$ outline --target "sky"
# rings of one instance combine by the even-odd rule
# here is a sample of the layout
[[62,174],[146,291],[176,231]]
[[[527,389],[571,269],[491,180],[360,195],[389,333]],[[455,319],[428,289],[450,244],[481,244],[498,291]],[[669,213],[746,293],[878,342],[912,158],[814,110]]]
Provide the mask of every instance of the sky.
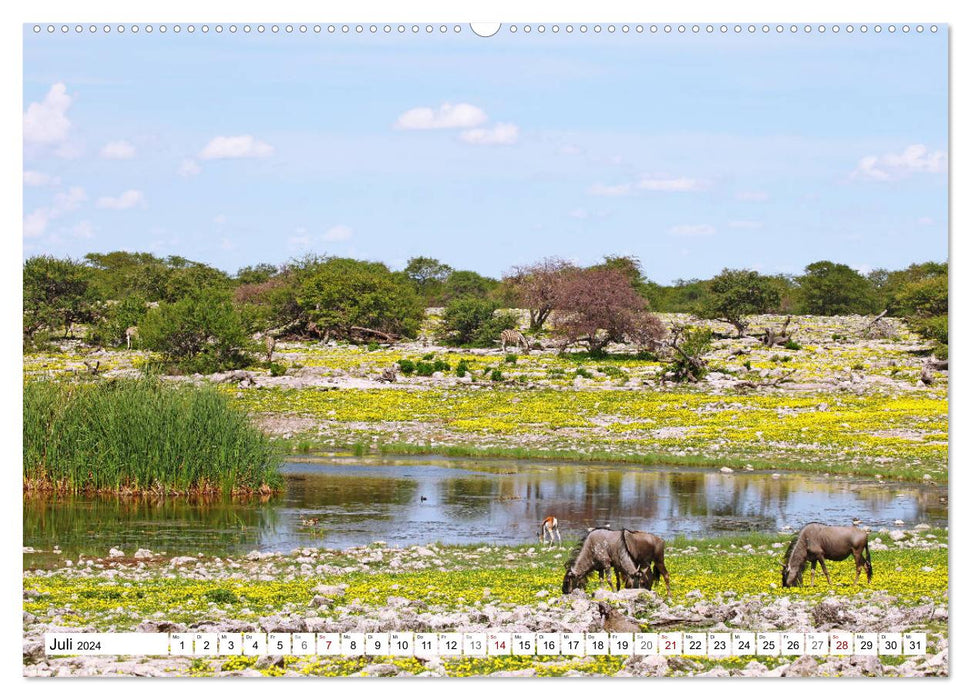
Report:
[[648,278],[662,283],[710,276],[727,267],[796,275],[813,260],[830,259],[866,271],[948,258],[948,120],[947,29],[933,33],[713,34],[522,32],[478,38],[465,25],[461,33],[341,34],[174,33],[40,34],[24,29],[24,255],[72,256],[122,249],[185,256],[229,271],[262,262],[281,263],[309,252],[380,260],[397,270],[418,254],[495,277],[551,254],[588,265],[607,255],[637,255]]

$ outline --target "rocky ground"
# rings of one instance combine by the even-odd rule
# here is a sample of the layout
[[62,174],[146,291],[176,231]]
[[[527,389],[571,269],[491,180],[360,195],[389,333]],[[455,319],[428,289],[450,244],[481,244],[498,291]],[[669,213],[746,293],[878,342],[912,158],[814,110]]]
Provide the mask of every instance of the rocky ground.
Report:
[[[561,356],[547,338],[533,338],[546,349],[505,353],[501,348],[459,349],[434,345],[434,327],[426,328],[427,341],[365,346],[310,342],[279,342],[276,349],[277,374],[262,368],[170,379],[217,385],[250,412],[283,449],[296,452],[441,453],[481,456],[573,459],[802,470],[941,483],[947,480],[948,371],[934,371],[930,387],[919,379],[929,349],[898,320],[882,319],[876,334],[865,317],[794,317],[790,326],[796,346],[767,348],[755,337],[733,338],[727,325],[667,313],[664,323],[708,325],[725,336],[716,340],[707,358],[711,372],[696,385],[671,382],[668,356],[639,353],[636,347],[612,345],[606,358],[589,358],[577,348]],[[82,377],[95,362],[101,377],[137,375],[149,356],[143,352],[93,350],[76,342],[66,344],[63,353],[25,355],[25,376]],[[395,382],[381,381],[382,372],[404,360],[438,366],[434,371],[399,373]],[[753,330],[781,326],[782,317],[753,317]]]
[[[286,553],[254,552],[245,557],[170,556],[145,550],[68,561],[52,569],[24,573],[24,674],[29,676],[146,675],[305,675],[452,676],[472,675],[799,676],[936,676],[948,674],[947,532],[920,528],[871,534],[875,577],[871,585],[852,585],[852,563],[830,563],[833,584],[782,590],[777,586],[779,558],[788,538],[782,534],[671,543],[666,559],[673,586],[669,599],[655,591],[598,589],[593,578],[583,593],[559,594],[567,548],[421,546],[398,548],[379,543],[342,551],[306,549]],[[612,609],[610,620],[624,619],[643,631],[927,631],[928,654],[918,657],[732,657],[721,659],[682,657],[493,657],[485,658],[275,657],[149,658],[75,657],[47,658],[43,652],[43,633],[59,631],[342,632],[411,631],[597,632],[605,630],[605,611]]]

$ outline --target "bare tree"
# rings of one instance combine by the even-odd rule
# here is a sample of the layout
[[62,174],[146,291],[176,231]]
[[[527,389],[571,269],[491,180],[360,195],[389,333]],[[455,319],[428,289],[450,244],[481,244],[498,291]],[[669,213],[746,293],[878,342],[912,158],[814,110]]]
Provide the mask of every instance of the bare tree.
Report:
[[608,343],[630,340],[643,344],[660,341],[664,334],[664,326],[648,309],[646,300],[635,291],[629,279],[616,269],[600,268],[575,269],[564,273],[563,280],[557,287],[554,317],[557,331],[563,339],[562,349],[575,342],[585,342],[592,354],[601,353]]
[[561,258],[548,257],[531,265],[515,267],[505,280],[511,285],[520,298],[521,303],[530,311],[530,330],[535,332],[540,330],[553,311],[556,303],[559,287],[569,273],[576,271],[576,267]]

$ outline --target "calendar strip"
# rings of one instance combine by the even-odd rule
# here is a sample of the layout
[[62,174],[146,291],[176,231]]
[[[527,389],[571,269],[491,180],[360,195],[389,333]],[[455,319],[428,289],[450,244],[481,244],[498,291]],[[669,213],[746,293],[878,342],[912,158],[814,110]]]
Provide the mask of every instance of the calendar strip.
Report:
[[927,653],[927,635],[923,632],[748,632],[575,633],[489,632],[444,633],[403,631],[399,632],[364,633],[45,633],[45,651],[48,656],[105,656],[128,655],[163,656],[417,656],[421,657],[444,656],[650,656],[654,655],[711,657],[828,656],[870,655],[875,656],[917,656]]

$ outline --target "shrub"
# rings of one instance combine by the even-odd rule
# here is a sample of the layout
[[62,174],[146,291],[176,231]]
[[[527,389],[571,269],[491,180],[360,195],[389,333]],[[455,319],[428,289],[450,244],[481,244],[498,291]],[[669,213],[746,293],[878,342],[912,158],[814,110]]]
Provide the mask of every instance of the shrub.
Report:
[[245,366],[249,361],[245,353],[250,341],[240,315],[233,305],[227,293],[214,290],[202,290],[173,303],[164,303],[146,315],[139,333],[145,347],[160,352],[165,360],[174,364],[182,371],[189,373],[208,373]]
[[593,376],[589,371],[581,367],[575,370],[575,376],[585,378],[590,380]]
[[80,384],[60,384],[44,381],[26,382],[23,393],[23,458],[25,482],[40,488],[54,488],[71,492],[98,491],[112,492],[137,491],[216,492],[257,491],[266,486],[276,489],[283,486],[276,457],[268,438],[252,424],[246,414],[230,404],[229,398],[215,389],[167,384],[151,379],[127,379]]
[[802,349],[801,345],[795,341],[790,339],[784,343],[782,347],[788,350],[798,351]]
[[449,363],[445,361],[440,359],[436,359],[433,364],[433,370],[436,372],[446,372],[451,370],[451,367]]
[[403,274],[390,272],[384,264],[342,258],[328,258],[322,261],[312,261],[298,275],[300,280],[295,300],[304,319],[315,324],[319,332],[328,332],[342,339],[354,336],[353,327],[367,328],[394,335],[415,336],[424,317],[424,308],[410,281]]
[[80,263],[70,259],[60,259],[49,256],[36,256],[28,259],[23,265],[23,337],[30,340],[38,331],[63,329],[65,338],[72,323],[90,321],[93,317],[93,295],[90,286],[90,272]]
[[272,377],[276,377],[285,375],[287,370],[286,366],[281,363],[275,362],[271,362],[269,366],[270,373]]
[[456,376],[460,377],[464,377],[470,370],[469,366],[467,361],[463,359],[458,362],[456,369]]
[[518,354],[507,354],[505,357],[505,362],[509,364],[516,364],[518,359]]
[[423,361],[418,361],[415,366],[415,373],[419,376],[423,376],[427,377],[432,375],[435,371],[435,366],[431,363]]
[[398,363],[400,370],[405,376],[410,375],[415,372],[416,366],[414,361],[407,359],[400,359]]
[[[149,310],[143,297],[139,295],[130,295],[118,303],[108,307],[103,317],[90,329],[87,340],[103,347],[115,347],[126,345],[126,331],[129,327],[141,325]],[[136,338],[132,340],[134,348],[141,341]]]
[[503,380],[503,375],[500,369],[493,369],[490,375],[491,380],[494,382],[498,382]]

